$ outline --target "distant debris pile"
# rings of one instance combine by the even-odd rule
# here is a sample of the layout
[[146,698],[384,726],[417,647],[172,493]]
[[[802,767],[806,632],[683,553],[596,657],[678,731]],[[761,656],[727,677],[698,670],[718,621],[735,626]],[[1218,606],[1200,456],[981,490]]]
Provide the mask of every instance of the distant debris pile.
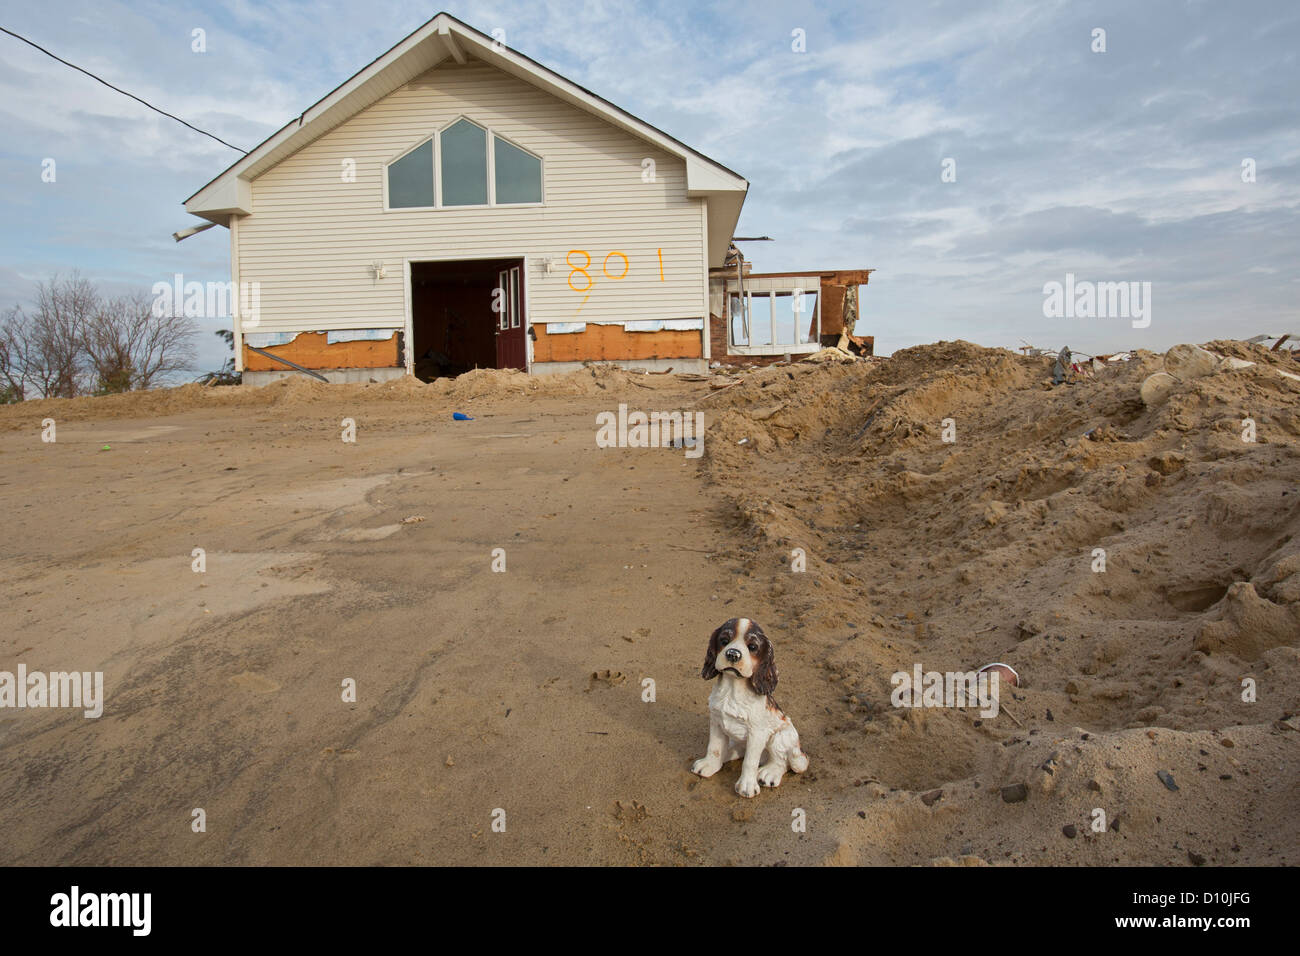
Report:
[[[1179,344],[1168,350],[1164,357],[1164,370],[1153,373],[1142,382],[1139,392],[1142,402],[1148,406],[1162,405],[1180,385],[1207,376],[1255,367],[1258,363],[1236,357],[1222,354],[1190,344]],[[1300,374],[1271,365],[1264,366],[1277,374],[1300,382]],[[1253,343],[1274,337],[1267,336],[1249,340]]]

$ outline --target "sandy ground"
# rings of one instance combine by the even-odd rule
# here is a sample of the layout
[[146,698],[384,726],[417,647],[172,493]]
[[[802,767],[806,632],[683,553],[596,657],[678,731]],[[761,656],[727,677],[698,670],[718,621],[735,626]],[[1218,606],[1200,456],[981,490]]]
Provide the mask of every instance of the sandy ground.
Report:
[[[705,383],[595,369],[551,381],[479,372],[450,383],[325,386],[299,379],[260,389],[183,390],[0,408],[0,504],[7,518],[0,553],[0,669],[104,671],[107,704],[97,721],[68,710],[0,710],[0,864],[173,864],[1212,864],[1300,862],[1300,536],[1300,385],[1258,368],[1189,383],[1157,410],[1134,402],[1138,383],[1160,360],[1150,355],[1076,385],[1048,390],[1044,361],[947,342],[877,362],[767,369],[720,393]],[[759,620],[775,644],[782,678],[777,697],[800,731],[812,767],[750,801],[735,795],[736,763],[705,781],[687,772],[706,740],[708,685],[698,676],[709,631],[738,614]],[[959,709],[899,710],[889,703],[893,671],[970,669],[1000,659],[1024,678],[995,719]],[[706,409],[706,451],[596,448],[594,416],[622,402],[645,410]],[[1258,442],[1240,441],[1242,415],[1258,420]],[[1257,681],[1258,701],[1241,701],[1241,678]],[[807,552],[807,572],[791,572],[792,548]],[[340,441],[342,419],[356,420],[357,442]],[[57,421],[57,442],[39,440],[45,417]],[[941,419],[955,420],[957,442],[941,441]],[[206,833],[192,832],[193,808],[206,811]],[[206,572],[191,570],[193,548],[206,550]],[[1107,549],[1107,571],[1094,572],[1094,548]],[[356,703],[341,700],[346,678],[357,681]],[[506,572],[492,571],[494,548],[505,549]]]

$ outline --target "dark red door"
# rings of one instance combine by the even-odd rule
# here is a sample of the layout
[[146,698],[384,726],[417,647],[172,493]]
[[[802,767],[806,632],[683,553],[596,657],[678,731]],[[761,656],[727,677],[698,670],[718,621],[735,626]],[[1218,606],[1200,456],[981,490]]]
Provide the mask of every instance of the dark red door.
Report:
[[523,311],[522,267],[513,266],[498,273],[497,299],[501,304],[501,310],[497,315],[496,342],[496,363],[498,368],[527,369],[525,317]]

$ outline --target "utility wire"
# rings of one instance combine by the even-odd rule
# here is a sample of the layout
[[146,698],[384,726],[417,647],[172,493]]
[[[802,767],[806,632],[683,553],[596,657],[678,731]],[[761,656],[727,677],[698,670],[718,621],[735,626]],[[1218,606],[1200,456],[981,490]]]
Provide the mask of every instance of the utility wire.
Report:
[[0,27],[0,32],[10,35],[58,61],[88,76],[111,89],[136,101],[150,109],[178,122],[192,130],[215,140],[223,145],[247,155],[247,151],[233,145],[208,132],[198,128],[174,115],[167,112],[126,91],[119,88],[90,72],[56,55],[30,40],[4,27]]

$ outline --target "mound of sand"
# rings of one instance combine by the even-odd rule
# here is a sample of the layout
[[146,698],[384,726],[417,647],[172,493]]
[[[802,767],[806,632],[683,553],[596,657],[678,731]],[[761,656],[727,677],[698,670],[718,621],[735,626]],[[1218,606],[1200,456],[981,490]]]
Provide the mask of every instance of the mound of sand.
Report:
[[[607,498],[656,518],[629,526],[613,509],[581,516],[617,531],[634,547],[675,561],[666,579],[625,585],[639,596],[592,628],[545,632],[588,673],[624,659],[607,656],[610,628],[638,629],[667,601],[682,620],[753,614],[773,637],[783,673],[778,697],[798,727],[812,766],[774,792],[737,807],[729,779],[700,784],[683,753],[669,756],[681,777],[597,782],[612,798],[648,794],[664,809],[639,822],[669,862],[681,859],[674,847],[705,846],[710,860],[852,863],[1293,864],[1300,862],[1300,760],[1300,383],[1276,374],[1294,359],[1237,342],[1209,343],[1215,353],[1257,364],[1173,382],[1163,404],[1144,405],[1139,385],[1166,363],[1148,351],[1064,386],[1051,387],[1051,360],[947,341],[879,359],[781,365],[699,381],[700,377],[639,374],[601,364],[546,378],[485,369],[450,380],[327,385],[299,376],[261,389],[185,387],[102,398],[40,401],[0,409],[0,429],[33,429],[10,443],[29,467],[42,459],[26,452],[41,420],[141,418],[205,411],[233,437],[263,427],[269,439],[209,474],[201,496],[178,469],[236,452],[205,440],[144,450],[163,481],[135,506],[151,535],[170,527],[188,554],[192,526],[156,517],[225,499],[256,476],[297,475],[296,509],[323,486],[311,440],[290,444],[291,436],[374,403],[369,416],[391,424],[385,483],[413,460],[404,428],[457,410],[543,420],[558,433],[532,445],[498,434],[508,474],[537,471],[545,480],[520,512],[555,520],[554,484],[587,508],[582,488],[623,491]],[[577,465],[566,439],[591,446],[591,411],[623,401],[645,408],[699,407],[707,416],[704,458],[640,458],[634,480],[623,456]],[[1004,691],[996,718],[957,708],[894,708],[890,676],[901,670],[969,671],[996,660],[1016,668],[1022,684]],[[579,550],[582,525],[560,517],[553,538],[560,583],[518,614],[547,628],[602,591],[589,582],[604,552]],[[630,652],[695,688],[671,704],[674,723],[703,729],[696,639],[659,634]],[[439,504],[444,480],[479,486],[472,469],[447,479],[441,462],[423,480],[386,491],[381,533],[413,515],[436,553]],[[376,550],[339,565],[389,585],[406,574],[413,553]],[[375,486],[367,471],[324,484],[333,508]],[[96,555],[108,515],[76,523],[76,552]],[[498,533],[500,515],[476,505],[460,514],[485,542]],[[769,834],[788,831],[790,804],[808,809],[811,832],[786,845]],[[470,693],[459,706],[452,724],[479,727],[484,697]],[[620,750],[665,756],[663,725],[647,722],[646,751]],[[700,468],[719,493],[690,499],[692,469]],[[469,629],[482,619],[478,597],[458,606]],[[647,476],[668,460],[681,481],[669,486]],[[512,687],[523,701],[535,701],[532,672]],[[55,473],[65,489],[86,481],[82,468]],[[682,581],[714,599],[682,605]],[[582,405],[584,413],[559,430],[556,411]],[[574,712],[555,702],[555,727],[574,726]],[[558,823],[544,838],[556,847],[573,828]],[[309,541],[337,540],[334,516]],[[796,547],[806,555],[806,572],[791,573]],[[285,541],[305,533],[294,510]],[[701,507],[688,523],[658,520]],[[542,792],[558,786],[542,767]]]
[[[1296,784],[1295,730],[1284,722],[1300,710],[1300,384],[1269,369],[1292,360],[1243,343],[1211,343],[1215,351],[1259,364],[1181,382],[1164,404],[1149,409],[1137,398],[1141,382],[1164,363],[1147,351],[1068,386],[1050,387],[1050,361],[956,341],[903,350],[881,363],[769,368],[704,401],[711,414],[705,461],[709,475],[734,502],[749,538],[764,543],[748,552],[745,574],[774,580],[772,602],[789,610],[786,624],[841,684],[849,710],[831,745],[838,759],[871,770],[870,776],[899,789],[997,787],[1021,782],[1035,766],[1006,760],[1015,742],[1030,747],[1035,761],[1059,750],[1088,768],[1078,786],[1108,773],[1111,808],[1136,820],[1138,790],[1161,789],[1155,770],[1201,779],[1206,812],[1226,814],[1241,797],[1239,772],[1212,776],[1191,742],[1229,730],[1267,751],[1275,737],[1292,748],[1284,777]],[[890,707],[890,675],[920,661],[927,670],[968,670],[996,660],[1015,666],[1025,683],[1007,703],[1024,728],[999,718],[996,733],[956,711],[902,711]],[[1237,860],[1229,838],[1203,841],[1196,853],[1224,862]],[[909,803],[895,823],[911,834],[929,813]],[[1150,820],[1146,846],[1133,859],[1159,860],[1160,829]],[[807,574],[789,574],[786,564],[794,547],[807,552]],[[857,838],[845,833],[844,854],[853,861]],[[1250,700],[1246,678],[1269,691]],[[1255,422],[1255,441],[1244,440],[1246,418]]]
[[409,376],[382,382],[328,384],[302,374],[287,377],[261,387],[210,387],[193,384],[106,396],[35,400],[0,407],[0,429],[15,430],[34,427],[46,416],[62,422],[169,415],[204,409],[290,407],[304,405],[353,405],[371,402],[428,403],[431,411],[441,412],[510,401],[526,395],[559,396],[590,396],[604,393],[627,394],[638,388],[663,388],[675,384],[675,376],[637,374],[613,365],[595,363],[567,373],[534,377],[518,370],[480,369],[426,383]]

